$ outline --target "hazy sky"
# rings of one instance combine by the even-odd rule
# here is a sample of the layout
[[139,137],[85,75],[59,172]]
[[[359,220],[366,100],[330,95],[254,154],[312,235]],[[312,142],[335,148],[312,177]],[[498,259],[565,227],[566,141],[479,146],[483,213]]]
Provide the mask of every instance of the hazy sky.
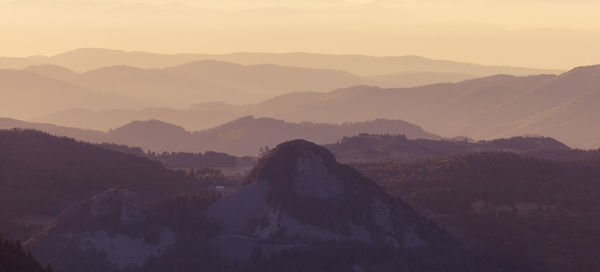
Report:
[[130,0],[126,1],[94,0],[0,0],[0,56],[50,55],[81,47],[97,47],[170,53],[186,52],[199,53],[226,53],[236,51],[284,52],[297,51],[346,54],[351,53],[373,55],[420,55],[428,57],[491,64],[501,64],[556,68],[568,68],[580,65],[600,63],[600,19],[600,0],[406,0],[224,0]]

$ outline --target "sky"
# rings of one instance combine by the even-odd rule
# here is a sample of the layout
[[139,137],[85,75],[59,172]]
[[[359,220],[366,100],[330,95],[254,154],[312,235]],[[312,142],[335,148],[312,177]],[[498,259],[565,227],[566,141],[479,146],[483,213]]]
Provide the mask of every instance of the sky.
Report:
[[248,52],[306,52],[340,54],[359,54],[379,56],[400,55],[419,55],[431,58],[499,65],[511,65],[547,68],[568,69],[576,66],[600,63],[600,21],[597,14],[600,9],[600,1],[592,0],[316,0],[221,0],[217,1],[197,0],[0,0],[0,56],[51,55],[82,47],[88,47],[146,51],[161,53],[226,53],[243,51]]

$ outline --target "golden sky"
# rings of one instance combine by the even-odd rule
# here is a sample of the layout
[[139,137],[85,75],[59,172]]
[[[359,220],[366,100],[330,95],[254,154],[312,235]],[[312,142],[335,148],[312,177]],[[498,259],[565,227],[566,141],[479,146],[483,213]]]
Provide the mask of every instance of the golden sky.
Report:
[[148,51],[163,53],[226,53],[239,51],[284,52],[298,51],[342,54],[389,55],[420,55],[432,58],[482,63],[568,69],[574,66],[600,63],[600,21],[598,17],[600,1],[592,0],[375,0],[213,0],[130,0],[126,1],[92,0],[0,0],[0,56],[50,55],[81,47],[91,47]]

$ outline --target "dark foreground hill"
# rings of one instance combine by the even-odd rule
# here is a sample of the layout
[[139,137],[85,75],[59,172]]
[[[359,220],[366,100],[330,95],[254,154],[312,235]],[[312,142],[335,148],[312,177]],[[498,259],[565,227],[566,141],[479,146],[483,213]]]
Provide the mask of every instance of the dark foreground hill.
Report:
[[52,271],[50,267],[44,267],[38,262],[34,259],[30,252],[26,252],[22,247],[21,242],[14,242],[10,240],[5,240],[0,234],[0,271],[13,272],[50,272]]
[[25,238],[17,232],[25,226],[33,227],[44,223],[59,213],[71,204],[111,188],[125,188],[136,192],[144,199],[156,198],[170,192],[189,192],[205,190],[204,186],[183,174],[166,169],[161,163],[131,155],[109,150],[68,138],[59,138],[42,132],[30,130],[0,130],[0,202],[0,231],[12,237]]
[[600,223],[600,159],[543,160],[511,153],[493,153],[487,152],[460,155],[445,158],[409,163],[388,162],[378,163],[360,163],[353,165],[381,185],[391,194],[404,199],[439,222],[473,249],[484,253],[501,264],[505,271],[599,271],[600,263],[597,257],[600,253],[600,234],[597,227]]
[[299,140],[281,144],[266,155],[253,170],[239,191],[217,200],[214,194],[178,196],[148,204],[128,190],[109,190],[69,208],[53,221],[46,230],[28,241],[27,245],[42,261],[51,261],[64,271],[143,271],[400,271],[490,271],[489,267],[466,251],[447,233],[426,219],[400,200],[389,197],[383,189],[348,166],[337,163],[329,151],[310,142]]

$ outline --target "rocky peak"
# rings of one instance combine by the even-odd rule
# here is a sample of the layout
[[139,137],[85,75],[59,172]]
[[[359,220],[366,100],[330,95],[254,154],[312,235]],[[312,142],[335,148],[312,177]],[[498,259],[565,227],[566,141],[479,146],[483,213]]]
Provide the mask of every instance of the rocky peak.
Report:
[[268,181],[271,186],[282,189],[291,189],[296,193],[303,196],[320,198],[339,197],[345,188],[343,182],[339,176],[340,170],[340,165],[336,162],[333,154],[328,150],[313,143],[303,140],[293,140],[279,145],[268,153],[258,162],[256,167],[252,170],[245,184],[263,181]]
[[[397,200],[392,199],[377,185],[349,166],[337,163],[332,153],[324,148],[303,140],[295,140],[280,144],[261,159],[257,165],[251,172],[244,186],[238,191],[221,199],[208,208],[206,214],[221,223],[223,233],[217,236],[213,241],[225,256],[233,258],[248,258],[252,248],[261,244],[263,249],[275,250],[283,245],[294,247],[307,241],[316,240],[360,241],[369,244],[385,245],[394,248],[412,248],[428,245],[427,238],[415,232],[416,226],[424,226],[425,232],[436,233],[430,226],[426,226],[411,208]],[[233,247],[240,249],[235,251],[226,251]],[[273,241],[277,246],[267,247]],[[246,246],[244,251],[242,245]]]

